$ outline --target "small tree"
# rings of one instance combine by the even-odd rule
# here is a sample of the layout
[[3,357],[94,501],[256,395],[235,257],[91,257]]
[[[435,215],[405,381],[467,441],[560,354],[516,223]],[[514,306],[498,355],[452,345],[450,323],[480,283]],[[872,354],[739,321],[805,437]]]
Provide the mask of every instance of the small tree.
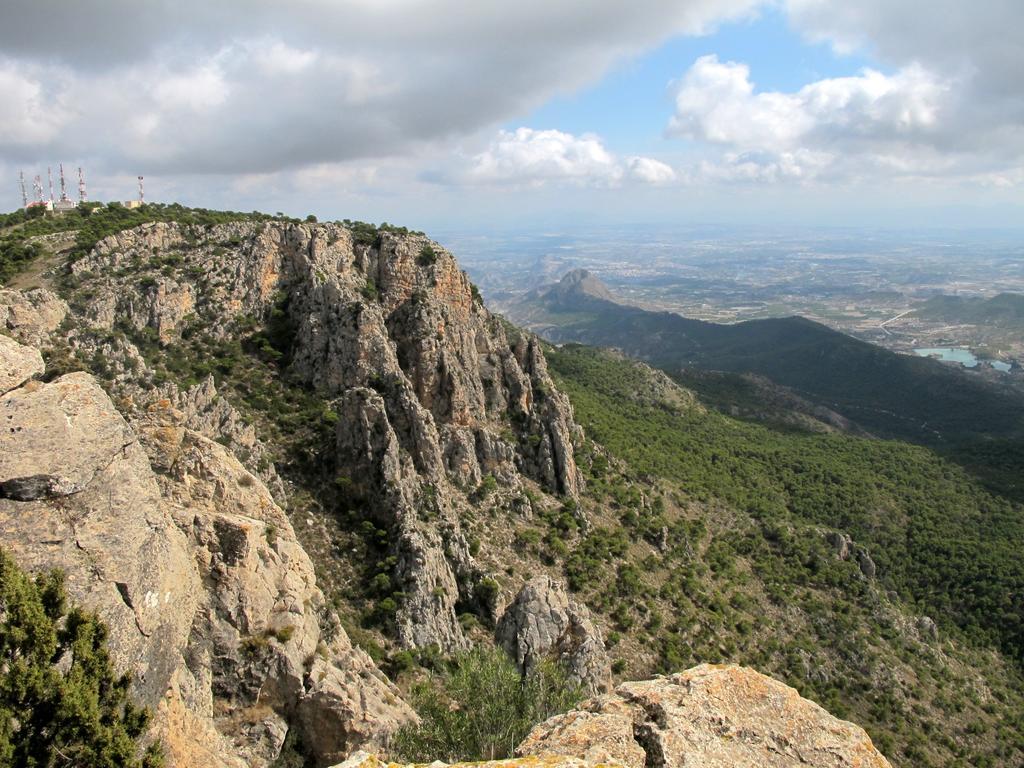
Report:
[[511,757],[515,748],[536,724],[575,705],[582,698],[579,686],[569,682],[564,669],[554,661],[535,665],[528,675],[522,676],[507,655],[499,648],[489,646],[475,648],[454,658],[439,679],[433,678],[415,685],[412,692],[412,701],[422,721],[418,726],[404,728],[396,735],[392,748],[396,757],[410,762],[495,760]]
[[437,260],[437,254],[430,244],[424,244],[420,251],[417,261],[420,266],[425,267],[435,264]]
[[155,768],[163,763],[157,746],[150,746],[141,757],[139,742],[148,722],[148,712],[133,705],[128,697],[129,678],[116,675],[106,648],[107,627],[95,616],[76,609],[67,610],[62,577],[57,571],[40,575],[33,579],[22,572],[7,554],[0,550],[0,749],[0,765],[90,768]]

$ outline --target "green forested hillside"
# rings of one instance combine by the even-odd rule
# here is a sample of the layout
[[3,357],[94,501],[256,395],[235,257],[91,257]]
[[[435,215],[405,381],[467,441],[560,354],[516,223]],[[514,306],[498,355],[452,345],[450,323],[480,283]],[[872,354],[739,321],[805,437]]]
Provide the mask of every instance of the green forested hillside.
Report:
[[590,435],[639,471],[670,478],[697,499],[721,499],[763,521],[794,519],[839,528],[869,547],[884,582],[906,600],[957,626],[979,642],[1000,644],[1013,657],[1024,660],[1024,561],[1017,555],[1024,550],[1024,508],[981,488],[966,472],[919,446],[847,436],[784,433],[734,420],[714,412],[656,410],[631,402],[626,395],[643,375],[642,369],[583,346],[552,350],[550,358]]
[[[920,446],[848,436],[784,432],[730,418],[711,410],[663,405],[635,398],[652,374],[642,366],[601,351],[572,345],[549,351],[549,361],[590,438],[627,463],[627,476],[668,489],[669,506],[692,512],[675,519],[660,502],[622,521],[653,540],[664,524],[669,544],[659,558],[642,560],[646,578],[661,585],[650,593],[657,631],[652,634],[665,670],[697,661],[727,659],[771,670],[823,704],[860,719],[898,765],[1012,765],[1024,755],[1024,719],[1019,687],[1024,644],[1024,514],[1020,506],[987,492],[968,473]],[[615,533],[599,531],[583,538],[566,560],[570,579],[597,606],[613,601],[595,564]],[[982,709],[967,726],[966,681],[954,682],[952,670],[978,664],[998,700],[1015,702],[986,725]],[[830,546],[827,531],[848,533],[878,567],[874,578],[864,578],[852,561],[841,561]],[[621,479],[611,480],[599,455],[590,485],[595,497],[622,495]],[[926,616],[938,623],[938,644],[916,645],[906,626],[928,626]],[[616,586],[633,579],[620,551]],[[945,716],[951,720],[945,735],[933,731]],[[1018,681],[1002,690],[1002,679]]]

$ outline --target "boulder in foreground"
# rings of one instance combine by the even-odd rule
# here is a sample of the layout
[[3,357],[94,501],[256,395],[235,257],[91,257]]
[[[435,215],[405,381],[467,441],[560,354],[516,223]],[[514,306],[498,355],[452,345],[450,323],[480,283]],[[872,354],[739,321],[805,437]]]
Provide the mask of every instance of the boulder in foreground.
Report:
[[[601,765],[617,765],[629,768],[891,768],[862,728],[834,717],[818,705],[801,697],[795,689],[750,669],[738,666],[704,664],[677,675],[621,684],[612,694],[591,699],[578,709],[554,717],[537,726],[518,748],[519,758],[473,764],[490,768],[594,768]],[[335,768],[382,768],[393,765],[365,752],[358,752]]]
[[[521,755],[560,754],[582,758],[590,764],[615,762],[633,768],[682,768],[687,765],[707,768],[889,768],[889,762],[877,751],[863,728],[837,718],[787,685],[745,667],[705,664],[671,676],[621,684],[612,695],[592,699],[573,712],[551,718],[534,729],[517,749]],[[632,743],[625,737],[632,733]]]

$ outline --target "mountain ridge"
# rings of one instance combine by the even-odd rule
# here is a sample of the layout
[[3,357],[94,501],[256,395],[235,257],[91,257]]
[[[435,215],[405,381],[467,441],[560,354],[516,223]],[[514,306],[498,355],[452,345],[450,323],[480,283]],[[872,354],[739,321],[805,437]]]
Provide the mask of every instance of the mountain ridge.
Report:
[[[44,352],[44,388],[88,370],[143,446],[162,503],[186,511],[184,535],[201,571],[218,580],[249,562],[298,546],[308,553],[323,600],[283,600],[310,631],[291,630],[273,610],[232,641],[213,636],[214,731],[237,741],[253,766],[277,756],[327,758],[374,739],[358,729],[310,729],[290,697],[252,700],[266,662],[311,641],[313,607],[321,634],[340,631],[400,688],[397,695],[385,686],[366,698],[395,715],[377,733],[397,727],[407,694],[472,645],[493,644],[496,626],[524,669],[532,651],[560,658],[594,685],[683,669],[708,660],[736,661],[770,672],[835,713],[862,722],[896,766],[1014,754],[1014,667],[993,647],[993,622],[977,628],[931,611],[927,589],[908,589],[900,559],[922,555],[899,541],[912,504],[966,503],[924,451],[893,446],[863,459],[841,429],[826,438],[846,463],[831,464],[799,441],[776,445],[739,422],[719,417],[663,373],[622,359],[588,355],[550,347],[488,313],[449,253],[417,232],[339,223],[314,223],[195,214],[108,233],[101,217],[92,222],[103,236],[50,257],[53,293],[0,291],[0,326]],[[304,674],[298,694],[330,708],[362,695],[354,662],[341,688],[314,694],[317,675]],[[644,451],[661,452],[657,467],[608,429],[625,422]],[[239,499],[260,500],[237,520],[219,518]],[[992,522],[1005,508],[985,498],[978,518]],[[774,456],[784,461],[770,484],[760,476]],[[735,467],[738,486],[718,485],[723,467]],[[133,605],[146,605],[129,579],[120,578]],[[980,693],[978,703],[958,695],[969,679]],[[167,733],[200,734],[178,718]],[[896,538],[872,533],[874,514]],[[949,738],[927,741],[940,721]],[[114,586],[111,606],[128,607]],[[865,472],[882,484],[870,495]],[[193,668],[203,670],[202,654],[190,655]],[[1007,702],[988,713],[980,701]],[[923,477],[938,490],[913,489]],[[978,561],[978,571],[1007,564]]]

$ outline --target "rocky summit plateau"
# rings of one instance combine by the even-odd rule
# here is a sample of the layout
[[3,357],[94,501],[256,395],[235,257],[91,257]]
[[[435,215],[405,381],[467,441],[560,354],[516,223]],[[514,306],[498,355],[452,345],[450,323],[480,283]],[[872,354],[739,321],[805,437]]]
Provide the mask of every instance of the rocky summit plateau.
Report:
[[[739,654],[730,641],[666,655],[654,647],[661,626],[699,626],[701,613],[671,614],[672,583],[654,564],[681,557],[691,593],[701,593],[720,565],[700,519],[734,515],[706,500],[685,501],[652,475],[633,470],[580,425],[569,392],[549,369],[550,347],[491,313],[450,252],[420,233],[348,222],[322,224],[256,216],[199,217],[181,214],[52,241],[34,286],[0,289],[0,547],[30,574],[61,570],[69,599],[105,622],[112,664],[128,681],[131,698],[153,714],[142,743],[160,743],[168,768],[307,765],[361,768],[453,757],[401,751],[406,738],[431,722],[424,690],[441,690],[451,667],[474,648],[496,648],[516,680],[557,679],[573,697],[518,735],[514,754],[485,764],[511,766],[799,766],[867,768],[890,765],[863,729],[835,716],[777,679],[728,662]],[[838,585],[847,584],[910,649],[929,649],[940,642],[935,622],[911,616],[875,583],[885,575],[864,546],[842,531],[818,528],[812,535]],[[707,415],[694,396],[657,371],[639,367],[635,407]],[[779,648],[763,658],[802,669],[810,680],[829,680],[843,674],[835,657]],[[764,597],[760,571],[743,564],[745,591],[731,593],[731,606],[757,603],[795,623],[806,620]],[[969,676],[953,640],[934,661]],[[872,675],[908,674],[910,661],[896,659]],[[613,601],[592,584],[605,578],[628,597]],[[989,677],[979,676],[979,696],[992,696]],[[834,555],[831,542],[846,542],[846,557]],[[441,709],[459,712],[450,690]],[[575,282],[596,292],[584,273]]]

